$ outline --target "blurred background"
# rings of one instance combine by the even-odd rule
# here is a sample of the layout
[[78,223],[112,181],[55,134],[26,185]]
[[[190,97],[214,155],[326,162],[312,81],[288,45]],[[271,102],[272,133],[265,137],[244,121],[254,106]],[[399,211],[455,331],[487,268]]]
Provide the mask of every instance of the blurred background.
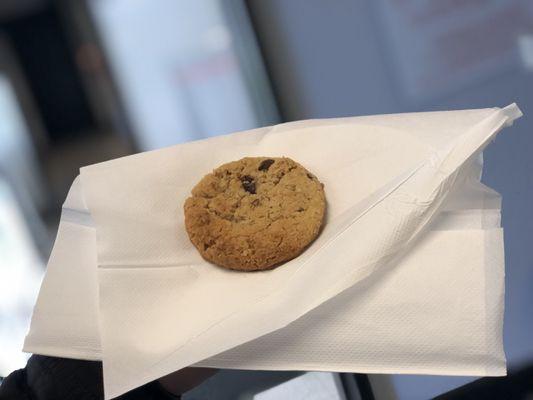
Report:
[[533,398],[533,166],[533,123],[529,116],[533,111],[533,2],[526,0],[337,0],[333,2],[314,0],[1,0],[0,5],[0,377],[24,365],[27,356],[20,351],[58,225],[61,205],[81,166],[191,140],[293,120],[386,113],[503,106],[516,101],[526,115],[485,151],[484,182],[502,194],[506,252],[506,308],[504,338],[510,376],[502,378],[436,377],[350,374],[222,371],[185,398],[234,399],[423,399],[438,396],[449,399],[470,398]]

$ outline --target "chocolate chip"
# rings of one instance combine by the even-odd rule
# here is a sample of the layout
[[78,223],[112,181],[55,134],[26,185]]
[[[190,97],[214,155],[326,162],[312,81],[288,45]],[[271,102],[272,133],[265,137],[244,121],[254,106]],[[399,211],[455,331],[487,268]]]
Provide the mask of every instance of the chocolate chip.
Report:
[[269,169],[271,165],[276,161],[272,159],[267,159],[263,161],[262,161],[259,166],[258,169],[260,171],[265,171]]
[[256,186],[254,180],[254,178],[248,175],[246,175],[241,178],[242,185],[244,190],[252,194],[256,194]]

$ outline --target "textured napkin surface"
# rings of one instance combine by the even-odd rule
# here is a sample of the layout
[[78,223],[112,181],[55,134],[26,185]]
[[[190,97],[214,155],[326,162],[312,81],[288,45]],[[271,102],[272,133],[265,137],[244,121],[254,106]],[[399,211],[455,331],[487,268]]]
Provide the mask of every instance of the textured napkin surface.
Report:
[[[75,186],[78,200],[64,210],[61,228],[25,346],[26,350],[52,354],[70,347],[71,356],[103,359],[107,398],[114,396],[177,369],[195,363],[224,367],[278,369],[321,369],[355,371],[458,374],[501,374],[506,371],[501,341],[503,306],[503,255],[498,196],[480,184],[476,157],[498,130],[518,116],[516,107],[508,108],[394,115],[299,122],[180,145],[84,168]],[[323,234],[304,255],[271,272],[243,274],[218,269],[200,259],[183,230],[182,204],[195,182],[217,164],[247,155],[288,156],[309,167],[325,183],[328,200],[328,220]],[[64,308],[50,300],[61,282],[73,282],[81,276],[87,278],[74,284],[85,299]],[[87,316],[86,325],[69,331],[65,324],[83,309]],[[57,323],[55,328],[46,327],[46,313]],[[62,335],[70,338],[71,342],[58,342]]]

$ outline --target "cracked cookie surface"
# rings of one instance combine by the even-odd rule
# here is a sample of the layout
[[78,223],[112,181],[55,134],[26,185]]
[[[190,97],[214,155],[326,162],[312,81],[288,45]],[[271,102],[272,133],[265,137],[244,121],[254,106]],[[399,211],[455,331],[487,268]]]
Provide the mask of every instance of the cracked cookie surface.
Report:
[[297,256],[317,237],[324,219],[326,202],[323,185],[315,176],[298,163],[288,158],[248,157],[222,165],[204,177],[192,190],[192,196],[187,199],[184,206],[185,216],[185,226],[191,241],[205,259],[225,268],[244,271],[263,270],[274,267]]

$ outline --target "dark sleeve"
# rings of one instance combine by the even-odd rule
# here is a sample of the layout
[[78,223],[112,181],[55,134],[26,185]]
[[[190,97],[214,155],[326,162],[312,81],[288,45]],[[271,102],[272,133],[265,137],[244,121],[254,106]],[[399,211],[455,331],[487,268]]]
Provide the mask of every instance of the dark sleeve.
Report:
[[[35,355],[31,355],[25,368],[12,373],[0,384],[0,400],[103,400],[103,380],[101,363],[96,361],[87,361]],[[116,400],[174,400],[179,398],[164,391],[157,382],[152,382],[118,397]]]

